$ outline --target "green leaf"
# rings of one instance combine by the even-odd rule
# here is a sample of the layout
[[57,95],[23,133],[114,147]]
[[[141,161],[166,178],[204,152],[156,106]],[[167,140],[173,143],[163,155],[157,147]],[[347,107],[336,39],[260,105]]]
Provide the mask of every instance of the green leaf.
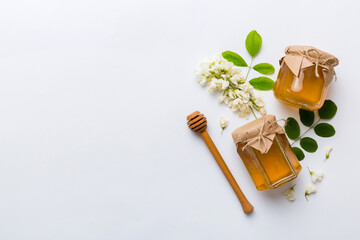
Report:
[[299,109],[299,113],[301,122],[306,126],[310,127],[313,124],[315,116],[314,112],[310,111],[307,110]]
[[336,132],[333,126],[327,123],[321,123],[317,125],[316,125],[314,129],[315,132],[318,136],[323,137],[329,137],[334,136]]
[[295,154],[299,161],[303,160],[305,157],[304,153],[301,149],[297,147],[294,147],[292,148]]
[[260,63],[256,65],[252,68],[256,71],[262,74],[266,75],[273,74],[275,72],[275,68],[271,64],[267,63]]
[[337,111],[337,107],[335,103],[331,100],[328,99],[327,101],[326,99],[322,107],[318,110],[318,115],[319,113],[320,118],[325,119],[330,119],[334,117]]
[[305,137],[300,140],[300,146],[306,151],[311,153],[315,152],[318,148],[318,144],[317,143],[314,139],[309,137]]
[[273,89],[275,82],[271,79],[267,77],[257,77],[259,78],[254,78],[249,81],[249,82],[255,89],[260,90],[264,90],[264,91]]
[[247,37],[245,43],[246,48],[249,54],[253,57],[258,53],[261,47],[262,43],[262,39],[260,35],[254,30],[250,32]]
[[299,137],[300,135],[300,128],[298,123],[295,118],[290,117],[287,119],[287,123],[285,127],[285,131],[287,135],[290,139],[295,139]]
[[238,54],[234,52],[228,51],[226,51],[222,53],[222,55],[227,61],[232,62],[235,66],[246,67],[248,66],[244,59]]

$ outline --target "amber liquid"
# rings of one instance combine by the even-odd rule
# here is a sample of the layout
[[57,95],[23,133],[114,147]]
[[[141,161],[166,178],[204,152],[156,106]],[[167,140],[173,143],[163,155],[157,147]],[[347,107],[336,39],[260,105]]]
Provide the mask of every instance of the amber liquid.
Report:
[[315,65],[301,70],[300,71],[299,77],[292,73],[288,66],[283,62],[280,69],[277,80],[274,87],[274,93],[275,97],[281,101],[294,106],[307,110],[314,111],[320,108],[323,104],[328,90],[328,86],[325,86],[325,82],[324,77],[322,70],[323,68],[319,66],[318,71],[319,77],[316,77],[315,70]]
[[244,144],[238,146],[237,150],[243,161],[256,187],[259,191],[277,188],[278,187],[288,182],[297,177],[301,169],[301,166],[288,141],[284,134],[277,134],[270,149],[267,153],[263,154],[257,150],[250,147],[248,147],[243,150]]

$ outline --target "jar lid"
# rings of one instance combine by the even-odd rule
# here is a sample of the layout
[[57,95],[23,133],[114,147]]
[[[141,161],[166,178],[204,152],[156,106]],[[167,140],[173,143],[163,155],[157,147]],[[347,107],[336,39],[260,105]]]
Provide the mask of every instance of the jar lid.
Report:
[[311,46],[290,46],[285,49],[286,56],[280,59],[280,65],[284,61],[290,69],[294,74],[294,75],[299,76],[300,70],[311,66],[315,66],[315,73],[317,77],[319,77],[318,70],[318,66],[321,66],[324,77],[327,84],[330,84],[335,74],[334,67],[338,65],[339,63],[338,59],[334,56],[330,54]]
[[267,153],[270,148],[272,144],[276,134],[285,134],[283,127],[280,126],[274,115],[266,115],[259,118],[236,129],[232,134],[233,139],[236,144],[246,144],[244,148],[248,147],[252,147],[258,150],[262,153]]

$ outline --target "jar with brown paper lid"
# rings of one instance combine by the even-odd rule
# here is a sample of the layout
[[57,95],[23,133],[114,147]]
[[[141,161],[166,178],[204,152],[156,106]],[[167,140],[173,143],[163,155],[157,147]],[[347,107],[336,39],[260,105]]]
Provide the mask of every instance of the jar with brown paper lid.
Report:
[[313,47],[307,46],[290,46],[285,49],[285,56],[280,61],[280,68],[276,82],[273,91],[276,98],[282,102],[292,105],[296,107],[311,111],[315,111],[322,107],[326,97],[330,84],[336,75],[334,69],[334,67],[338,65],[339,61],[336,57],[330,54]]
[[237,147],[237,151],[245,165],[258,191],[274,189],[296,178],[301,170],[301,166],[286,137],[283,127],[280,126],[274,115],[266,115],[236,129],[232,134],[233,139]]

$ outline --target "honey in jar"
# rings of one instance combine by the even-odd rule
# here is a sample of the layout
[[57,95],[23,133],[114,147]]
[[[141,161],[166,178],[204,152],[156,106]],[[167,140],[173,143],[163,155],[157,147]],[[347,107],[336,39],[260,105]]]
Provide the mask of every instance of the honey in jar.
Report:
[[338,59],[332,55],[315,48],[307,46],[291,46],[285,49],[285,56],[280,61],[280,70],[274,88],[274,94],[277,99],[285,103],[304,109],[311,111],[315,111],[322,107],[328,91],[329,86],[335,75],[334,66],[338,65]]
[[258,191],[273,189],[278,187],[296,178],[301,170],[301,166],[289,143],[282,127],[277,122],[275,116],[271,115],[266,115],[235,130],[232,135],[237,148],[237,151],[244,163]]

